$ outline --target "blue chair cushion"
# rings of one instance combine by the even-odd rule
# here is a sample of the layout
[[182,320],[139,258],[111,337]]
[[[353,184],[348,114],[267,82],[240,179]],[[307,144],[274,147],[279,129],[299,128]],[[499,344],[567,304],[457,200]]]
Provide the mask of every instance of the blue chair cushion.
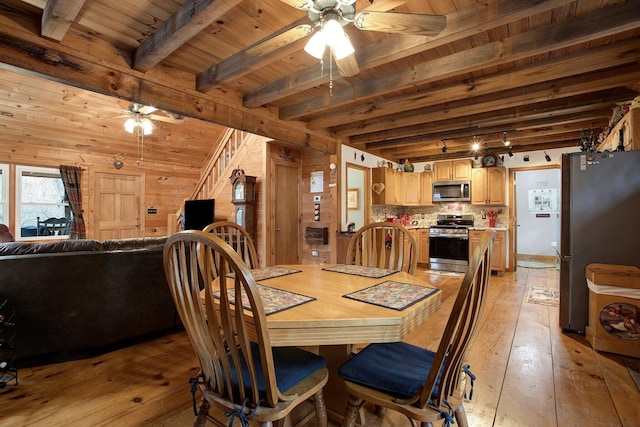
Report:
[[[296,347],[273,347],[272,350],[277,384],[280,391],[285,392],[290,389],[315,372],[326,366],[326,359],[323,357]],[[252,342],[252,350],[253,360],[256,367],[258,378],[258,387],[261,395],[265,395],[266,388],[262,371],[258,345]],[[243,360],[243,376],[246,384],[250,384],[250,375]],[[237,378],[235,376],[232,380],[234,387],[238,386]]]
[[425,382],[435,357],[434,352],[403,342],[370,344],[342,365],[338,372],[341,377],[351,382],[384,392],[397,398],[410,398],[418,393]]

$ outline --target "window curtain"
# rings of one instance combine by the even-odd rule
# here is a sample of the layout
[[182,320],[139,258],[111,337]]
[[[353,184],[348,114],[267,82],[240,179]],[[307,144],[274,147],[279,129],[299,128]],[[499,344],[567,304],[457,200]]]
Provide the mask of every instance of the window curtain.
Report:
[[62,180],[64,184],[65,190],[73,216],[73,220],[70,229],[70,239],[75,240],[86,239],[86,230],[82,211],[81,186],[82,170],[80,167],[61,165],[60,169]]

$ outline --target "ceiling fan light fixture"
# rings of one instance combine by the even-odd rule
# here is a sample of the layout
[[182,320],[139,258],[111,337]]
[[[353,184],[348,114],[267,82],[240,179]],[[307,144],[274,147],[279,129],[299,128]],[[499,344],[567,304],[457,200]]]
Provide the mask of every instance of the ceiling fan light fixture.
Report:
[[332,16],[323,23],[321,32],[323,33],[325,42],[330,47],[335,47],[344,42],[345,38],[345,33],[337,18],[333,18]]
[[304,49],[307,53],[314,57],[318,59],[322,59],[325,50],[326,44],[324,35],[322,31],[318,31],[310,38],[306,45]]
[[130,118],[125,121],[124,126],[126,132],[133,134],[136,126],[136,121],[134,118]]
[[141,130],[143,135],[148,135],[152,134],[153,128],[153,124],[150,119],[145,117],[143,118],[138,116],[132,117],[127,119],[124,124],[124,127],[127,132],[133,134],[139,129]]
[[139,126],[142,128],[143,132],[144,135],[148,135],[152,134],[153,129],[153,125],[150,119],[146,118],[142,118]]
[[336,60],[340,60],[345,58],[355,52],[355,50],[349,39],[347,34],[343,32],[343,39],[341,43],[336,43],[332,46]]

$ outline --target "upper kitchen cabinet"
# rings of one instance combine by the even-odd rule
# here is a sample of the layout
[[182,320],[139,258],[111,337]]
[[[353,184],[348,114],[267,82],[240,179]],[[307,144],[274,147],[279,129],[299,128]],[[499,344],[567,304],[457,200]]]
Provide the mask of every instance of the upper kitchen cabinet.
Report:
[[404,197],[403,204],[406,206],[417,206],[421,204],[421,173],[416,173],[407,172],[402,174],[402,179],[404,191],[403,193]]
[[372,168],[372,204],[387,205],[399,205],[403,203],[403,197],[399,197],[403,189],[402,182],[403,178],[402,176],[403,172],[398,171],[394,169],[385,167]]
[[[640,108],[634,108],[629,110],[627,114],[623,117],[618,122],[611,130],[609,134],[603,142],[597,147],[597,151],[601,152],[606,151],[613,151],[620,150],[621,146],[627,151],[636,150],[640,149]],[[619,143],[622,139],[622,144]]]
[[433,172],[423,172],[420,174],[421,186],[421,194],[420,199],[421,197],[420,205],[425,206],[429,205],[433,205]]
[[471,160],[454,160],[450,161],[440,161],[434,163],[434,181],[446,181],[469,180],[471,179]]
[[502,167],[490,167],[488,168],[473,168],[471,174],[471,203],[475,205],[506,205],[505,191],[506,187],[506,169]]

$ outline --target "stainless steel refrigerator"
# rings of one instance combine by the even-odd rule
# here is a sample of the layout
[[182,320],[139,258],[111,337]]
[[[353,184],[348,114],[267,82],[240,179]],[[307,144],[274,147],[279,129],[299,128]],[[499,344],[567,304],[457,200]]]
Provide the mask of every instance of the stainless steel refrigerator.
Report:
[[561,226],[560,245],[560,301],[559,314],[560,326],[566,332],[584,333],[588,322],[589,295],[585,274],[585,267],[591,263],[602,263],[640,266],[640,151],[605,153],[571,153],[562,156]]

